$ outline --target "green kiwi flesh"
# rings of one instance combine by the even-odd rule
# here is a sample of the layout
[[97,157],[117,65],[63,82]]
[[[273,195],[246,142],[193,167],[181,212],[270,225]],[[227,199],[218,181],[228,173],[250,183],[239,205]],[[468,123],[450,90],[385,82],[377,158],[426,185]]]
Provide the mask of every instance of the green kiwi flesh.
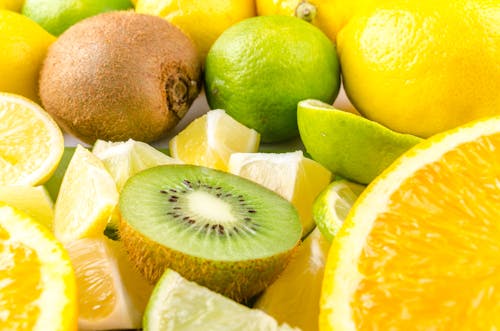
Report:
[[300,241],[302,230],[298,214],[292,204],[272,191],[241,177],[213,169],[190,165],[163,165],[139,172],[127,181],[121,193],[119,204],[121,219],[119,223],[120,237],[132,261],[150,282],[156,283],[167,267],[173,269],[189,279],[240,302],[246,301],[272,283],[286,266],[292,254]]

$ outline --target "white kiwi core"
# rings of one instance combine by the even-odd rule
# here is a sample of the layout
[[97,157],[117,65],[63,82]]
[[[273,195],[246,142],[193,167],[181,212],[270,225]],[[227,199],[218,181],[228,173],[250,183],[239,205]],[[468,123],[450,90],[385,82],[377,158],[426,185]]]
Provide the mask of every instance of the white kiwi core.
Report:
[[201,191],[196,191],[189,193],[186,197],[188,203],[188,207],[191,213],[195,215],[203,217],[207,219],[217,220],[217,223],[222,224],[229,224],[237,222],[237,219],[233,213],[232,208],[230,204],[218,198],[207,192]]

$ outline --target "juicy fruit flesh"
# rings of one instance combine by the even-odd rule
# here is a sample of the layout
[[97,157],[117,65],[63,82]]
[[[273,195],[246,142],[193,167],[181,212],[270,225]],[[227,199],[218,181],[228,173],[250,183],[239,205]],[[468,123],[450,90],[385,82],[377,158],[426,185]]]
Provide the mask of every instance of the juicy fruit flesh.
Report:
[[[268,257],[294,247],[300,237],[301,229],[297,214],[289,202],[270,191],[259,187],[254,183],[236,176],[197,166],[169,165],[146,170],[131,178],[122,192],[119,205],[122,216],[131,226],[153,241],[194,256],[215,260],[238,260]],[[219,223],[217,219],[209,219],[207,215],[188,212],[193,209],[192,202],[200,201],[201,195],[211,195],[211,199],[219,199],[220,204],[231,204],[231,211],[221,212],[223,216],[230,212],[230,217]],[[224,223],[232,223],[233,217],[239,219],[239,227],[225,227]],[[212,213],[216,213],[219,218],[219,211],[213,207]],[[199,212],[204,207],[195,207]]]
[[259,134],[255,131],[246,127],[232,118],[220,109],[210,111],[206,114],[194,120],[183,130],[172,139],[170,140],[169,145],[172,156],[186,163],[209,167],[221,170],[226,171],[228,166],[228,162],[231,154],[237,152],[256,152],[259,146],[260,138]]
[[[374,225],[362,254],[359,265],[361,273],[365,275],[354,296],[354,320],[359,329],[373,329],[375,325],[385,330],[396,326],[400,329],[411,329],[415,327],[415,320],[404,316],[418,317],[423,327],[435,326],[438,330],[461,329],[491,329],[500,322],[492,313],[499,308],[500,293],[494,290],[500,283],[499,275],[500,269],[495,263],[499,244],[500,233],[497,223],[500,218],[500,197],[498,185],[491,182],[491,178],[498,178],[500,171],[500,154],[486,151],[494,146],[500,146],[500,133],[473,143],[465,144],[458,150],[447,153],[441,162],[429,165],[419,171],[413,179],[405,183],[391,198],[390,213],[381,214]],[[388,297],[383,293],[387,290],[396,291],[400,294]],[[393,233],[406,239],[396,241],[387,233]],[[422,302],[441,302],[440,309]],[[375,271],[381,268],[392,272],[381,275]],[[387,316],[400,316],[397,322]],[[426,189],[432,184],[432,190]]]
[[[123,189],[118,206],[122,217],[119,226],[121,239],[133,263],[151,283],[157,282],[167,267],[171,268],[189,279],[240,302],[244,302],[260,292],[273,281],[286,266],[300,240],[302,229],[297,211],[289,202],[275,193],[248,180],[231,174],[208,168],[189,165],[166,165],[145,170],[130,178]],[[209,194],[225,203],[231,204],[231,215],[237,217],[238,222],[221,222],[216,219],[208,219],[206,215],[196,215],[190,211],[189,205],[194,193],[195,200]],[[196,207],[198,211],[206,207]]]
[[[2,259],[2,267],[0,270],[0,277],[3,281],[0,287],[0,298],[2,311],[8,310],[13,316],[9,317],[8,321],[0,321],[0,327],[3,329],[32,330],[40,314],[40,308],[35,304],[42,292],[41,286],[40,261],[37,254],[33,249],[22,244],[18,244],[9,242],[9,234],[0,224],[0,237],[2,241],[0,244],[0,252],[4,257],[9,256],[9,258]],[[20,296],[19,289],[31,289]],[[23,323],[16,324],[13,320],[23,321]]]
[[48,230],[27,215],[7,205],[0,203],[0,260],[2,261],[0,271],[0,308],[2,312],[0,320],[0,330],[72,330],[76,328],[76,290],[74,274],[68,255],[61,245]]
[[256,330],[265,330],[269,331],[276,330],[296,330],[284,325],[280,327],[277,322],[260,310],[248,308],[197,284],[186,280],[173,270],[167,270],[156,287],[146,310],[144,321],[144,329],[151,331],[175,331],[201,329],[208,330]]
[[[113,283],[112,272],[108,263],[104,263],[106,256],[110,253],[107,253],[104,245],[88,246],[93,248],[90,250],[72,248],[70,245],[68,249],[75,266],[75,272],[80,293],[79,298],[79,317],[85,319],[97,320],[110,315],[114,308],[117,300],[115,286]],[[99,263],[99,256],[103,260]]]
[[34,185],[44,182],[53,172],[62,155],[64,142],[62,133],[58,126],[43,109],[33,102],[13,94],[0,93],[0,166],[1,172],[0,185]]

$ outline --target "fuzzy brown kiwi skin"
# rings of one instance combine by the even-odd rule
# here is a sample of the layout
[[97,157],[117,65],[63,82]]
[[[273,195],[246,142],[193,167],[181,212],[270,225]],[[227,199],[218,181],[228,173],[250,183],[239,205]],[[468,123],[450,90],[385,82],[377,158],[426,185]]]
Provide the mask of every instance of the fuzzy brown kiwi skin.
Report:
[[266,258],[240,261],[219,261],[204,259],[187,255],[175,250],[168,248],[148,239],[129,225],[122,217],[119,223],[120,237],[131,261],[149,282],[154,286],[167,268],[173,269],[186,278],[241,303],[246,303],[253,297],[262,291],[276,279],[288,264],[301,240],[289,251]]
[[126,11],[118,11],[98,15],[81,21],[68,29],[51,45],[40,73],[39,92],[43,107],[51,114],[63,129],[85,142],[92,143],[99,139],[114,141],[130,139],[151,142],[162,138],[175,126],[188,110],[201,90],[201,67],[195,45],[182,31],[162,18]]

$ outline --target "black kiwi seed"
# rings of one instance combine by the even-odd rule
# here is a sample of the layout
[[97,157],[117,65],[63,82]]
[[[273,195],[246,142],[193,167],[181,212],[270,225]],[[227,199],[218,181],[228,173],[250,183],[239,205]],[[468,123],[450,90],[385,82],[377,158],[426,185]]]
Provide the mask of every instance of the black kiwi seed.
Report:
[[167,267],[173,269],[189,279],[239,301],[245,301],[262,290],[273,281],[286,266],[292,253],[300,241],[302,229],[297,212],[289,202],[273,192],[255,183],[240,177],[216,170],[192,165],[166,165],[145,170],[130,178],[122,190],[119,206],[122,217],[119,228],[120,236],[129,255],[139,270],[154,284]]

